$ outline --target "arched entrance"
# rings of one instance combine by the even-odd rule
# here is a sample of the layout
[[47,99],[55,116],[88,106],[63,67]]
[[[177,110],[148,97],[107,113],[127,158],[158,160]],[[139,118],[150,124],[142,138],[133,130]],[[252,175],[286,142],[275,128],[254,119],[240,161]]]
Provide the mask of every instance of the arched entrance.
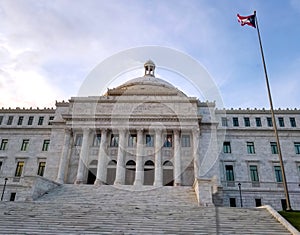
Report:
[[133,185],[135,179],[136,165],[135,161],[131,160],[130,160],[126,163],[125,180],[125,185]]
[[153,185],[154,181],[154,165],[153,161],[149,160],[145,162],[144,167],[144,185]]
[[98,161],[96,160],[94,160],[90,162],[88,170],[87,183],[88,184],[94,184],[94,183],[96,179],[97,169],[97,165]]
[[116,174],[116,168],[117,162],[116,160],[112,160],[108,163],[107,170],[107,178],[106,183],[109,185],[113,185],[115,180]]
[[163,164],[163,185],[166,186],[172,186],[174,185],[173,170],[173,166],[172,162],[168,161],[165,161]]

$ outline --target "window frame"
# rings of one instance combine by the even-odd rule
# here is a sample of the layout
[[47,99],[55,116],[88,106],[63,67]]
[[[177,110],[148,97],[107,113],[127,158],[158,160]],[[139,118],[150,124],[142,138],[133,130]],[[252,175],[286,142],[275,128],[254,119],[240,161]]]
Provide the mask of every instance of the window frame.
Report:
[[230,153],[231,153],[231,142],[229,141],[224,141],[223,144],[223,153],[227,154]]
[[254,142],[249,141],[247,142],[246,143],[247,149],[247,153],[250,154],[255,154],[255,147]]
[[300,142],[294,142],[294,146],[295,152],[296,154],[300,154]]
[[234,117],[232,118],[233,124],[234,127],[238,127],[239,125],[239,121],[238,117]]
[[7,150],[8,143],[8,139],[2,139],[1,142],[0,146],[0,150]]
[[22,125],[23,124],[24,116],[19,116],[18,119],[17,125]]
[[15,176],[14,174],[15,177],[20,177],[22,176],[24,171],[25,163],[24,161],[18,161],[17,164],[15,172]]
[[43,125],[44,120],[44,116],[39,116],[38,123],[37,125]]
[[249,117],[244,117],[244,123],[245,127],[250,127],[251,126],[250,119]]
[[282,183],[283,181],[281,167],[279,166],[274,166],[275,179],[277,183]]
[[154,147],[154,135],[148,134],[146,134],[146,147]]
[[51,139],[45,139],[43,142],[42,151],[48,151],[49,150],[50,140]]
[[185,148],[190,147],[191,147],[191,143],[190,139],[191,139],[189,134],[182,134],[181,137],[181,147]]
[[295,117],[290,117],[289,120],[290,118],[290,123],[291,127],[296,127],[297,126]]
[[267,126],[269,127],[273,127],[273,121],[271,117],[267,117]]
[[40,163],[39,161],[37,175],[41,176],[42,177],[43,177],[45,172],[46,162],[45,161],[41,161]]
[[276,142],[270,142],[271,152],[273,154],[278,154],[278,147]]
[[260,117],[256,117],[255,119],[256,121],[256,127],[262,127],[261,117],[260,119]]
[[250,176],[251,182],[259,182],[258,166],[256,165],[249,165]]
[[282,117],[278,117],[279,128],[280,127],[285,127],[284,118]]
[[21,151],[27,151],[28,150],[29,142],[31,140],[28,139],[24,139],[22,140]]

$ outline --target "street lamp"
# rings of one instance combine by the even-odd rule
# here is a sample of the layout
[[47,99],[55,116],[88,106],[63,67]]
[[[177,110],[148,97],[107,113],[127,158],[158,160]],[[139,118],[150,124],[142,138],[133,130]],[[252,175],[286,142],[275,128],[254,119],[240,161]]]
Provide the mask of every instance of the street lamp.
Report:
[[1,197],[1,201],[3,201],[4,192],[5,192],[6,185],[8,178],[5,178],[5,180],[2,193]]
[[241,207],[243,207],[242,198],[241,187],[241,183],[238,183],[239,191],[240,199],[240,203]]

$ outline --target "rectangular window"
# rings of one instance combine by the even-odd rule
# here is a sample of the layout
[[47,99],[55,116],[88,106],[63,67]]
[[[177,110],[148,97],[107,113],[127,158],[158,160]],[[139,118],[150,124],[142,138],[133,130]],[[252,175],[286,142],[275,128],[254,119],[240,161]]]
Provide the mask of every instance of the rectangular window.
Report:
[[229,181],[234,181],[234,176],[233,165],[227,165],[225,166],[226,176],[226,180]]
[[8,142],[8,139],[2,139],[1,141],[0,150],[6,150]]
[[1,172],[3,162],[1,160],[0,163],[0,170]]
[[136,147],[137,141],[137,135],[135,134],[130,134],[128,140],[128,147]]
[[182,135],[181,139],[181,143],[182,147],[191,147],[190,140],[190,135]]
[[42,115],[40,118],[39,116],[38,125],[43,125],[44,117]]
[[260,198],[256,198],[255,200],[255,204],[257,208],[258,207],[262,206],[262,202]]
[[3,120],[3,116],[0,116],[0,126],[2,124]]
[[37,175],[42,176],[44,175],[45,168],[46,162],[39,162]]
[[11,125],[13,121],[14,116],[9,116],[8,118],[7,125]]
[[284,123],[284,118],[283,117],[279,117],[278,119],[279,125],[280,127],[284,127],[285,126]]
[[227,141],[223,143],[223,152],[226,153],[231,153],[231,146],[230,142],[227,142]]
[[164,139],[164,143],[163,147],[172,147],[172,135],[165,135]]
[[277,182],[282,182],[283,180],[282,181],[282,176],[281,167],[279,166],[274,166],[275,175],[276,181]]
[[26,124],[31,125],[33,124],[34,116],[29,116],[28,123]]
[[24,117],[25,116],[19,116],[17,125],[22,125]]
[[267,119],[267,123],[268,127],[272,127],[273,126],[272,119],[273,118],[268,117]]
[[118,147],[119,145],[119,135],[112,134],[111,136],[110,147]]
[[233,126],[239,126],[239,124],[238,117],[233,117]]
[[95,147],[100,146],[101,140],[101,134],[97,133],[99,134],[95,134],[93,140],[93,146]]
[[83,135],[81,134],[77,134],[75,140],[75,146],[81,146],[82,145]]
[[247,142],[247,153],[250,154],[255,154],[255,151],[254,142]]
[[233,198],[228,199],[230,200],[230,207],[236,207],[236,200],[237,199]]
[[147,134],[146,137],[146,147],[153,147],[154,145],[154,136],[152,135]]
[[274,154],[278,154],[278,150],[277,143],[276,142],[272,142],[270,143],[271,149],[271,153]]
[[259,180],[258,172],[257,167],[256,165],[251,165],[249,166],[250,170],[250,174],[251,180],[253,182],[258,182]]
[[291,127],[296,127],[296,121],[294,117],[290,117],[290,123]]
[[228,125],[228,121],[226,117],[222,117],[222,126],[223,126],[227,127]]
[[28,148],[29,143],[29,139],[24,139],[22,142],[21,151],[26,151]]
[[10,195],[10,201],[15,201],[16,196],[16,192],[12,192]]
[[50,141],[51,140],[47,139],[45,140],[44,140],[42,148],[42,151],[48,151],[49,146],[50,142]]
[[15,177],[21,177],[23,171],[24,165],[24,161],[18,161],[17,164],[15,175]]
[[52,125],[52,122],[50,122],[54,120],[54,116],[50,116],[49,119],[48,125]]
[[300,142],[296,142],[298,143],[294,143],[295,151],[296,154],[300,154]]
[[261,119],[260,117],[256,117],[255,119],[256,121],[256,125],[257,127],[261,127],[262,126]]
[[245,127],[250,127],[250,121],[249,117],[244,117],[244,121]]

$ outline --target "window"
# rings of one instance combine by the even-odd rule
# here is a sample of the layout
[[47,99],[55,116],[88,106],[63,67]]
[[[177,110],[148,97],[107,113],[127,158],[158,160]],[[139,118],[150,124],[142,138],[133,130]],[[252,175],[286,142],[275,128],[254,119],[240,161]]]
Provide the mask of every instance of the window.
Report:
[[1,160],[0,162],[0,172],[2,167],[3,162]]
[[28,123],[26,124],[31,125],[33,124],[34,116],[29,116]]
[[49,119],[48,125],[52,125],[52,122],[50,121],[54,120],[54,116],[50,116]]
[[226,153],[231,153],[231,146],[230,142],[224,142],[223,145],[223,152]]
[[0,125],[1,125],[3,120],[3,116],[0,116]]
[[152,135],[147,134],[146,137],[146,147],[153,147],[154,145],[154,136]]
[[15,175],[15,177],[21,177],[23,171],[24,165],[24,161],[18,161],[17,164]]
[[181,139],[181,143],[182,147],[191,147],[190,140],[190,135],[182,135]]
[[21,151],[26,151],[28,148],[29,143],[29,139],[24,139],[22,142]]
[[300,142],[296,142],[298,143],[294,143],[295,151],[296,154],[300,154]]
[[256,121],[256,125],[257,127],[261,127],[262,126],[261,119],[260,117],[256,117],[255,119]]
[[93,146],[96,146],[94,147],[99,146],[100,146],[101,140],[101,134],[95,134],[94,137],[93,142]]
[[226,117],[222,117],[222,126],[226,126],[227,128],[228,124],[228,121]]
[[257,208],[258,207],[262,206],[262,202],[260,198],[256,198],[255,200],[255,204]]
[[239,126],[239,124],[238,117],[233,117],[233,126]]
[[272,127],[273,126],[272,119],[273,118],[268,117],[267,119],[267,123],[268,127]]
[[227,165],[225,166],[226,176],[226,180],[229,181],[234,181],[234,175],[233,166],[231,165]]
[[50,144],[50,140],[49,139],[45,139],[47,140],[44,140],[43,144],[42,151],[48,151],[49,145]]
[[250,154],[255,154],[254,142],[247,142],[247,153]]
[[17,125],[22,125],[24,117],[25,116],[19,116]]
[[0,147],[0,150],[6,150],[8,142],[8,139],[2,139]]
[[274,154],[278,154],[278,150],[277,143],[276,142],[272,142],[270,143],[271,147],[271,153]]
[[284,127],[285,126],[284,123],[284,118],[283,117],[279,117],[278,119],[279,125],[280,127]]
[[282,176],[281,167],[279,166],[274,166],[275,175],[276,181],[277,182],[282,182],[283,180],[282,181]]
[[111,136],[110,147],[118,147],[119,145],[119,135],[112,134]]
[[83,135],[81,134],[77,134],[75,140],[75,146],[81,146],[82,145]]
[[236,199],[234,198],[230,198],[230,207],[236,207]]
[[249,117],[244,117],[244,123],[246,127],[250,127],[250,121]]
[[136,147],[137,141],[137,135],[134,134],[130,134],[128,140],[128,147]]
[[10,201],[15,201],[16,196],[16,192],[12,192],[10,195]]
[[172,135],[165,135],[164,142],[164,146],[162,147],[172,147]]
[[290,123],[291,127],[296,127],[296,121],[294,117],[290,117]]
[[14,116],[13,118],[13,116],[9,116],[8,118],[7,125],[11,125],[13,121]]
[[38,125],[43,125],[44,117],[41,116],[40,118],[39,116]]
[[249,166],[250,170],[250,174],[251,180],[253,182],[258,182],[259,180],[258,172],[257,167],[256,165],[251,165]]
[[44,175],[45,168],[46,162],[39,162],[37,175],[42,176]]

